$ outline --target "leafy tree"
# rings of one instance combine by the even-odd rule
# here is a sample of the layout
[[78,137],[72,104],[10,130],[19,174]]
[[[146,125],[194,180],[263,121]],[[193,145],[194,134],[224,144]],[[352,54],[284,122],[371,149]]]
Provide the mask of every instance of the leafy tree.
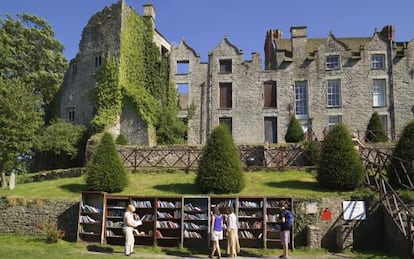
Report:
[[1,55],[0,64],[0,77],[7,78],[20,78],[23,84],[32,94],[36,94],[41,97],[46,112],[47,118],[51,118],[53,112],[51,109],[53,101],[61,85],[67,66],[67,62],[63,54],[64,46],[54,38],[54,32],[50,25],[44,20],[33,15],[27,14],[18,14],[16,21],[11,15],[7,15],[5,20],[0,18],[0,51]]
[[321,154],[321,158],[319,162],[318,173],[317,178],[321,186],[328,189],[339,190],[353,190],[362,184],[364,177],[363,165],[357,152],[354,148],[351,135],[344,124],[336,124],[328,134],[322,145]]
[[376,112],[374,112],[371,117],[369,123],[367,127],[367,132],[365,138],[366,142],[386,142],[388,139],[385,132],[384,127],[381,121],[379,114]]
[[398,178],[400,178],[403,184],[409,185],[407,177],[405,177],[405,171],[409,173],[410,181],[414,181],[412,174],[413,170],[414,170],[413,166],[412,161],[414,161],[414,121],[410,121],[404,128],[401,136],[393,152],[391,160],[392,167],[388,171],[388,176],[391,183],[395,185],[399,182]]
[[62,168],[69,168],[83,165],[83,161],[86,143],[86,127],[81,125],[75,125],[64,120],[59,119],[59,120],[54,121],[48,126],[41,130],[35,139],[34,144],[34,151],[36,152],[35,159],[35,163],[33,167],[33,171],[48,170]]
[[0,171],[3,175],[8,171],[17,168],[19,163],[18,158],[19,155],[24,155],[31,152],[35,135],[43,123],[42,117],[43,113],[40,107],[40,102],[36,95],[31,92],[21,80],[17,79],[5,79],[0,77]]
[[238,151],[228,130],[225,125],[218,125],[212,132],[203,151],[199,161],[198,170],[195,182],[202,193],[215,193],[219,194],[224,193],[238,193],[244,188],[245,182],[241,163]]
[[127,172],[120,158],[113,139],[109,133],[105,132],[102,137],[101,141],[97,148],[96,152],[93,156],[91,160],[87,165],[86,170],[86,183],[90,191],[105,191],[110,193],[122,191],[128,184],[128,179]]
[[320,158],[320,147],[318,142],[314,140],[309,140],[311,141],[306,141],[304,144],[304,152],[305,156],[304,161],[306,165],[318,165]]
[[285,142],[296,143],[304,140],[304,133],[302,128],[299,122],[295,117],[296,116],[292,116],[290,122],[288,126],[287,132],[285,136]]

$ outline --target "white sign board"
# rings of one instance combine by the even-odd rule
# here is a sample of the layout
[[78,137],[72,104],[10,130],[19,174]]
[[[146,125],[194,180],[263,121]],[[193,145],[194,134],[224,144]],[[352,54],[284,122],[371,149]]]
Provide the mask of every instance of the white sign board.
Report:
[[365,202],[363,201],[344,201],[342,202],[343,212],[343,219],[346,220],[362,220],[366,219]]

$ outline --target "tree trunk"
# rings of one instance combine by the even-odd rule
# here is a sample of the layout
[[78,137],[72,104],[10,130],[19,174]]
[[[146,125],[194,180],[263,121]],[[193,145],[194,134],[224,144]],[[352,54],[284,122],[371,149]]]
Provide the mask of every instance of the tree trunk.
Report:
[[7,188],[7,181],[6,176],[4,172],[2,172],[1,175],[1,180],[2,188]]

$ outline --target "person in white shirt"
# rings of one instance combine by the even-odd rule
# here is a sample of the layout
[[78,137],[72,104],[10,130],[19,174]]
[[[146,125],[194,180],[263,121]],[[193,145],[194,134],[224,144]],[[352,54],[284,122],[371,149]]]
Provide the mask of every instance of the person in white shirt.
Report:
[[142,225],[142,221],[140,220],[138,215],[133,212],[135,212],[135,208],[134,206],[130,204],[127,208],[124,214],[124,223],[123,230],[125,237],[125,256],[129,256],[134,253],[134,242],[135,244],[134,232],[137,232],[136,227],[140,225]]
[[227,254],[231,257],[236,257],[238,252],[240,252],[240,248],[238,236],[238,233],[237,218],[234,212],[234,208],[230,206],[229,211],[229,213],[226,218],[227,224],[227,233],[228,237],[227,242]]

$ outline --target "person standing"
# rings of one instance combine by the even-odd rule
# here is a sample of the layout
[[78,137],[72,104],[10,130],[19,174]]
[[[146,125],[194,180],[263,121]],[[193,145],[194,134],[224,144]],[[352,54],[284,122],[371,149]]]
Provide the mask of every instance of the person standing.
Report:
[[281,227],[281,235],[280,237],[283,250],[283,254],[278,257],[282,259],[287,259],[288,257],[288,251],[290,240],[290,231],[292,226],[293,216],[289,210],[288,209],[289,204],[285,201],[283,201],[281,209],[280,217]]
[[209,258],[212,258],[214,255],[216,250],[217,250],[218,258],[221,258],[221,254],[219,242],[223,239],[223,217],[220,212],[219,207],[215,207],[214,209],[214,213],[211,217],[211,239],[213,243],[212,246],[212,250],[210,255]]
[[136,232],[136,227],[140,225],[142,225],[142,221],[140,220],[138,215],[133,212],[135,212],[135,208],[132,204],[128,205],[124,214],[123,220],[124,220],[123,230],[125,237],[125,256],[129,256],[134,253],[134,242],[135,244],[134,232]]
[[234,208],[230,206],[229,211],[229,213],[226,218],[227,226],[227,236],[228,234],[227,241],[227,254],[231,257],[236,257],[238,252],[240,252],[240,246],[238,237],[238,233],[237,218],[234,212]]

